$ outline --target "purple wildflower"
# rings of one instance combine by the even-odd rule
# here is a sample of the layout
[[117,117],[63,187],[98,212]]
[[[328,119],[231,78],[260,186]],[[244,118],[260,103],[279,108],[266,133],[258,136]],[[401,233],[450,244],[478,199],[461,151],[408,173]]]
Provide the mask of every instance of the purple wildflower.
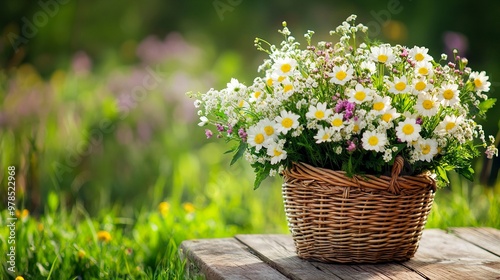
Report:
[[240,138],[241,138],[243,142],[246,142],[247,140],[248,135],[244,129],[245,128],[241,128],[238,130],[238,134]]
[[209,139],[213,136],[213,135],[212,131],[208,129],[205,130],[205,134],[208,140]]
[[217,130],[220,132],[224,131],[224,127],[220,124],[216,124]]
[[416,124],[421,125],[423,123],[423,119],[421,117],[417,117],[416,122]]

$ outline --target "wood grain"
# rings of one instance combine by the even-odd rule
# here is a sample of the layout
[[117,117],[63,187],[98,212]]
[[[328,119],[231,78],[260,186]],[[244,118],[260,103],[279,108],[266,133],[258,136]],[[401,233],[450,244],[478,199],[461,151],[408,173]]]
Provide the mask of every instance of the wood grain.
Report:
[[233,238],[225,238],[223,239],[210,239],[183,241],[180,246],[181,256],[187,259],[188,274],[197,274],[198,270],[203,274],[207,280],[232,279],[236,280],[245,279],[274,279],[278,280],[287,278],[277,271],[263,262],[257,257],[249,252],[247,248]]
[[264,261],[291,279],[311,280],[332,279],[372,279],[376,280],[383,279],[426,279],[402,265],[395,263],[364,265],[327,264],[318,262],[311,262],[303,260],[297,257],[292,239],[289,235],[238,235],[234,237],[250,248]]
[[442,230],[434,229],[430,229],[424,231],[419,248],[414,258],[402,264],[430,279],[451,279],[455,280],[460,279],[500,279],[500,257],[483,250],[479,247]]
[[500,231],[492,228],[450,228],[450,230],[460,238],[467,241],[488,251],[500,257]]

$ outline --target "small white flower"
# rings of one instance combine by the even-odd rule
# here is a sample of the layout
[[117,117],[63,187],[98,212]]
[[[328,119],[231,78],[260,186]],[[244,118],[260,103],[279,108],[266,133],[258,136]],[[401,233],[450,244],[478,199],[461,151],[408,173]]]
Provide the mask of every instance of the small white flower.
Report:
[[399,123],[397,127],[396,128],[396,134],[398,138],[402,141],[410,143],[413,141],[417,140],[420,136],[421,126],[417,124],[416,123],[416,119],[412,118],[408,118],[404,121]]
[[202,122],[198,123],[198,126],[203,127],[201,126],[205,126],[208,122],[209,121],[207,117],[203,116],[202,117],[201,115],[200,120]]
[[376,64],[372,61],[363,60],[360,65],[361,70],[362,69],[365,69],[369,71],[371,74],[375,73],[377,68],[376,69]]
[[418,76],[432,76],[433,72],[433,67],[431,62],[425,61],[419,61],[421,62],[417,62],[415,66],[415,74]]
[[332,109],[327,109],[326,106],[327,106],[326,102],[324,103],[318,103],[317,106],[311,105],[309,106],[309,110],[306,114],[307,119],[324,120],[330,117],[330,116],[333,112]]
[[365,150],[372,150],[377,152],[381,152],[385,150],[384,146],[385,146],[387,142],[387,138],[386,134],[375,131],[367,131],[363,133],[362,140],[362,145]]
[[424,116],[430,117],[434,116],[437,112],[439,107],[439,103],[437,99],[438,98],[436,98],[430,94],[426,93],[419,95],[415,107],[418,113]]
[[375,115],[379,115],[382,114],[386,111],[391,108],[391,98],[388,96],[383,97],[376,95],[378,96],[375,96],[372,107],[373,110],[371,110],[377,114]]
[[275,73],[279,76],[287,76],[292,75],[297,67],[297,61],[291,58],[278,58],[273,66],[274,73]]
[[316,143],[331,142],[332,140],[331,138],[335,131],[331,128],[320,128],[318,131],[317,135],[313,136],[315,137],[313,138],[317,140]]
[[352,79],[353,75],[353,69],[344,64],[340,66],[334,66],[332,73],[327,74],[331,77],[330,82],[336,84],[343,85],[347,82]]
[[431,162],[433,158],[438,152],[438,144],[436,140],[434,139],[420,139],[416,144],[415,146],[417,151],[420,156],[417,160]]
[[395,57],[393,51],[391,47],[387,45],[382,45],[380,46],[375,46],[370,48],[370,58],[375,62],[377,62],[385,64],[390,64],[395,61]]
[[278,125],[277,126],[277,131],[283,134],[287,134],[289,130],[291,130],[297,128],[299,124],[298,120],[300,116],[293,113],[282,110],[279,117],[278,115],[275,119]]
[[287,153],[279,143],[271,142],[267,148],[267,155],[271,156],[271,164],[275,164],[287,158]]
[[347,92],[347,96],[349,97],[349,101],[355,103],[360,104],[367,101],[371,101],[373,98],[373,90],[367,87],[366,88],[362,85],[361,84],[357,84],[355,88],[356,89],[349,89]]
[[431,90],[432,90],[433,86],[432,84],[428,83],[425,77],[422,76],[418,78],[413,80],[412,87],[412,93],[416,95],[417,95],[423,92],[427,92]]
[[392,93],[396,94],[407,93],[410,89],[408,85],[407,78],[404,76],[400,77],[394,77],[394,81],[392,82],[389,81],[388,84],[390,88],[389,87],[389,92]]
[[246,86],[245,86],[238,81],[237,79],[233,78],[232,78],[230,82],[231,83],[227,83],[227,88],[228,92],[235,92],[237,93],[245,90],[246,88]]
[[343,113],[335,113],[330,119],[330,123],[332,128],[334,131],[338,131],[342,129],[343,128],[345,124],[343,119],[344,115]]
[[446,84],[442,84],[439,90],[438,98],[444,106],[452,106],[459,102],[460,101],[459,94],[458,85],[456,84],[452,84],[444,83]]
[[457,130],[463,121],[463,117],[461,116],[458,117],[453,115],[448,115],[444,117],[444,118],[438,125],[433,132],[438,135],[443,136],[453,135]]
[[248,144],[252,147],[255,147],[257,152],[258,151],[265,145],[266,145],[266,136],[264,131],[262,127],[258,125],[256,125],[250,127],[247,132],[248,136],[247,137]]
[[473,82],[475,87],[475,90],[479,92],[489,92],[491,83],[487,80],[490,78],[486,75],[485,71],[481,71],[480,73],[478,72],[473,72],[470,74],[470,78]]
[[428,62],[432,61],[433,58],[429,55],[428,54],[428,49],[424,47],[420,47],[414,46],[409,52],[409,58],[415,62],[419,62],[423,61]]

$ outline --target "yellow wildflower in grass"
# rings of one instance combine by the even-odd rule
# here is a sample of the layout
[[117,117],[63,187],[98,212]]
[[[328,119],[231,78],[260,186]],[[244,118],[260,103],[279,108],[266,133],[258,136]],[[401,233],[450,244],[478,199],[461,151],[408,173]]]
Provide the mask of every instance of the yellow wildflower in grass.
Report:
[[83,259],[86,255],[85,251],[81,250],[79,250],[77,254],[78,259]]
[[105,231],[101,231],[97,232],[97,237],[99,241],[108,242],[109,242],[113,239],[112,238],[109,232]]
[[183,207],[186,212],[191,213],[195,212],[195,208],[193,204],[188,202],[187,202],[183,204]]
[[17,280],[23,280],[25,279],[21,276],[18,276],[14,279]]
[[27,217],[29,214],[29,210],[25,209],[21,210],[23,211],[16,210],[15,213],[16,217],[19,218],[23,219]]
[[161,215],[166,216],[168,213],[170,209],[170,204],[167,202],[161,202],[158,206],[158,211],[159,211]]

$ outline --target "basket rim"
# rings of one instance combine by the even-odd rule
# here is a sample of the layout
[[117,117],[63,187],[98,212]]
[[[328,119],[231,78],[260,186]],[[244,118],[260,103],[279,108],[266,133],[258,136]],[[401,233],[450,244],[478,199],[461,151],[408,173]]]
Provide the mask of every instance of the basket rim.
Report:
[[381,191],[388,191],[394,194],[400,194],[401,191],[408,190],[429,189],[434,192],[438,189],[436,182],[432,177],[430,172],[426,172],[418,175],[399,175],[404,161],[401,157],[396,159],[392,172],[392,176],[382,175],[378,176],[370,174],[356,174],[351,177],[347,176],[347,172],[339,170],[333,170],[328,168],[318,167],[302,162],[296,162],[292,163],[292,167],[288,168],[283,171],[283,176],[285,180],[292,179],[313,180],[326,182],[332,185],[347,187],[353,187],[363,189],[371,189]]

